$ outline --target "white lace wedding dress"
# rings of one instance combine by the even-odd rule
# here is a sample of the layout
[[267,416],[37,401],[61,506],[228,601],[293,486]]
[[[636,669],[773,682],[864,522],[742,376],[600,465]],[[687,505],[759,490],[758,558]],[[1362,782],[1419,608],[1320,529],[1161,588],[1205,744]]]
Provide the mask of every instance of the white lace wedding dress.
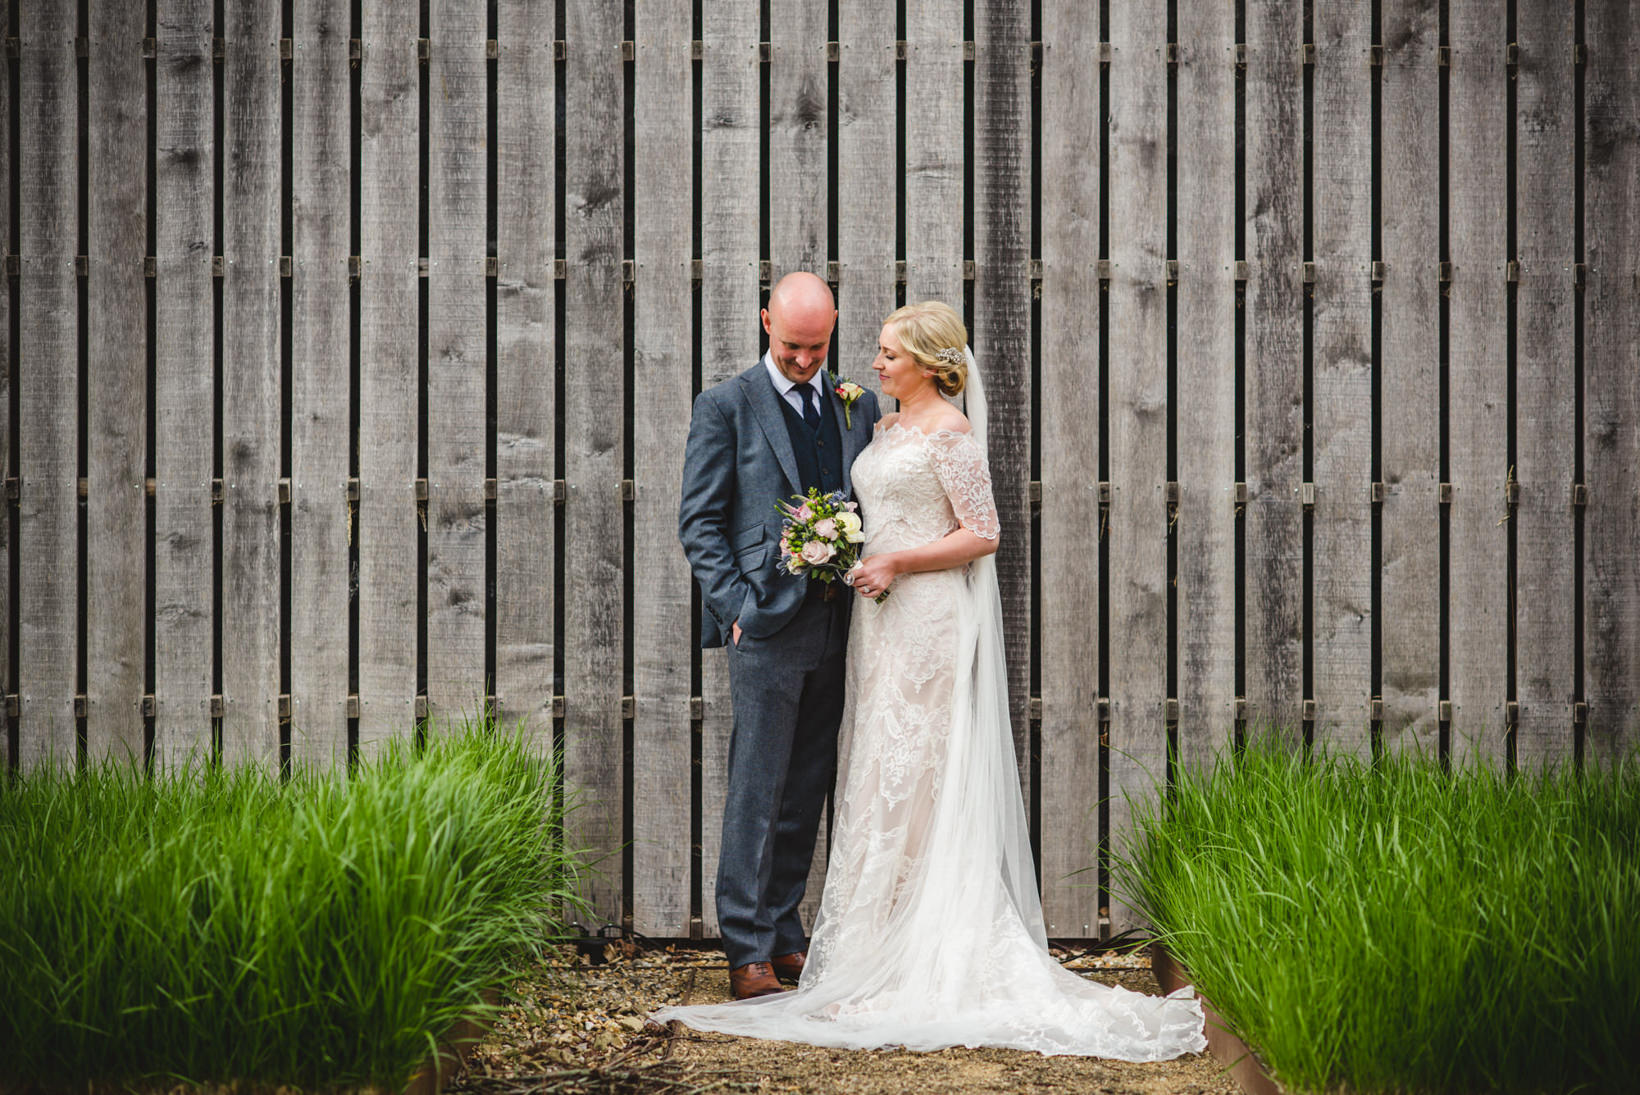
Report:
[[[1089,981],[1061,967],[1047,951],[1008,719],[1000,608],[992,559],[986,556],[965,568],[900,576],[883,603],[856,599],[849,638],[846,704],[839,739],[839,775],[828,872],[805,970],[797,991],[725,1004],[664,1008],[653,1016],[701,1029],[830,1046],[861,1048],[898,1045],[921,1051],[956,1045],[1003,1047],[1144,1061],[1166,1059],[1205,1048],[1202,1010],[1186,989],[1171,997],[1153,997]],[[925,544],[962,525],[986,539],[1000,534],[983,443],[983,395],[969,394],[973,434],[882,425],[851,471],[871,554]]]

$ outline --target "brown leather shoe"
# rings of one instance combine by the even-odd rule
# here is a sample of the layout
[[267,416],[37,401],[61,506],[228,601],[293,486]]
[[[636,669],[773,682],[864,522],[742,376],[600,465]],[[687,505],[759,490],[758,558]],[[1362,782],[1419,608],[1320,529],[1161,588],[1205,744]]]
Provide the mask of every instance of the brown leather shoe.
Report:
[[775,975],[780,982],[793,985],[797,984],[806,963],[806,951],[799,951],[791,954],[776,956],[770,961]]
[[745,999],[784,992],[777,978],[773,966],[768,962],[754,962],[731,969],[729,975],[732,996],[737,1000]]

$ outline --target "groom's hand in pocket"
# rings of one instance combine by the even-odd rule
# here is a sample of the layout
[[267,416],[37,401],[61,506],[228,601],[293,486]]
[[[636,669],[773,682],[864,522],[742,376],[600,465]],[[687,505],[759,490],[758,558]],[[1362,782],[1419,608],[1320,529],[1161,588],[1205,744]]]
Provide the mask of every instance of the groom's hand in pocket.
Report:
[[737,620],[732,625],[732,641],[734,646],[738,647],[741,637],[742,632]]

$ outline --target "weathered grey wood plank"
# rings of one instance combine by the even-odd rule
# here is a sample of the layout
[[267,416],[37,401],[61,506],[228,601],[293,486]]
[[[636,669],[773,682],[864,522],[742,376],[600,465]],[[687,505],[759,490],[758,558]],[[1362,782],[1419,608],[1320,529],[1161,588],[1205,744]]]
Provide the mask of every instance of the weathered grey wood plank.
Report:
[[486,468],[486,192],[486,30],[484,6],[459,0],[438,0],[431,8],[429,147],[429,218],[427,448],[429,491],[427,507],[427,685],[430,713],[442,722],[480,713],[489,682],[485,680],[486,518],[483,493]]
[[[1164,498],[1167,463],[1167,410],[1165,252],[1166,236],[1166,70],[1160,50],[1166,38],[1165,10],[1158,8],[1111,7],[1110,164],[1111,257],[1108,416],[1111,487],[1109,592],[1111,629],[1110,822],[1114,833],[1130,829],[1133,805],[1154,799],[1166,777],[1167,738],[1163,718],[1169,652],[1166,601],[1168,513]],[[1110,906],[1110,930],[1120,932],[1138,925],[1137,913],[1117,896]]]
[[419,119],[415,4],[403,0],[393,7],[370,5],[364,9],[361,90],[361,352],[359,449],[360,499],[354,520],[359,556],[359,744],[367,757],[388,738],[409,736],[413,731],[416,682],[417,528],[414,482],[417,472],[418,351],[416,326],[406,321],[418,310],[417,238]]
[[1371,755],[1369,700],[1372,682],[1371,517],[1369,487],[1372,469],[1371,220],[1371,76],[1366,60],[1371,37],[1370,12],[1354,3],[1320,3],[1315,11],[1317,48],[1314,82],[1314,235],[1313,476],[1315,487],[1312,551],[1313,694],[1317,704],[1314,738],[1336,752]]
[[[758,7],[755,0],[722,0],[706,8],[704,23],[702,170],[702,388],[709,387],[754,365],[760,351],[758,259],[758,196],[755,184],[759,161]],[[707,936],[717,936],[714,888],[719,853],[729,744],[732,726],[726,655],[721,649],[702,652],[703,723],[702,728],[701,874],[703,930]]]
[[[18,320],[12,306],[12,283],[9,273],[4,283],[0,283],[0,423],[0,484],[15,478],[20,474],[12,455],[12,444],[19,439],[12,428],[13,399],[19,394],[16,373],[18,363],[13,357],[12,340]],[[15,638],[13,626],[12,565],[18,547],[13,538],[13,512],[11,499],[7,498],[0,514],[0,698],[18,693],[18,682],[14,678],[12,658]],[[0,256],[18,254],[18,240],[12,237],[9,212],[14,194],[11,114],[8,103],[6,110],[0,110],[0,178],[5,180],[7,215],[0,218]],[[11,767],[18,762],[12,751],[11,715],[7,711],[4,724],[6,732],[5,763]],[[5,69],[0,75],[7,80],[8,95],[11,75],[19,61],[8,56]]]
[[1507,40],[1503,9],[1459,6],[1451,12],[1449,228],[1454,275],[1449,294],[1449,469],[1453,490],[1450,521],[1449,663],[1453,709],[1450,739],[1455,762],[1480,759],[1501,764],[1505,754],[1503,710],[1506,689],[1507,537],[1507,437],[1505,136],[1508,126],[1503,45]]
[[[771,42],[769,162],[772,277],[776,278],[798,269],[826,276],[828,209],[827,157],[828,151],[826,45],[827,37],[827,6],[799,0],[773,0],[770,19]],[[828,855],[828,834],[823,831],[817,841],[800,915],[810,925],[818,911]],[[837,369],[838,362],[828,362],[828,368]]]
[[1006,635],[1010,716],[1025,803],[1033,801],[1028,704],[1030,693],[1032,561],[1031,513],[1027,494],[1032,477],[1032,402],[1030,240],[1029,145],[1020,139],[1030,128],[1029,9],[1021,0],[990,0],[975,10],[974,120],[975,252],[974,314],[970,318],[970,339],[978,354],[988,401],[988,454],[996,504],[1004,533],[995,559]]
[[1235,223],[1234,11],[1225,5],[1182,5],[1178,8],[1180,61],[1178,69],[1178,208],[1177,463],[1179,494],[1177,525],[1177,638],[1180,759],[1202,765],[1232,740],[1235,717],[1236,558],[1233,489],[1236,465],[1235,292],[1233,278]]
[[1249,275],[1245,295],[1245,472],[1249,496],[1245,514],[1245,682],[1248,718],[1255,728],[1270,727],[1296,738],[1300,731],[1303,639],[1302,530],[1299,490],[1303,475],[1302,282],[1303,234],[1301,11],[1283,0],[1250,0],[1247,9],[1245,208]]
[[1521,273],[1516,298],[1516,477],[1521,494],[1514,513],[1516,554],[1516,689],[1520,712],[1516,735],[1516,759],[1524,766],[1569,756],[1573,746],[1574,626],[1574,520],[1570,502],[1576,424],[1572,286],[1575,141],[1572,67],[1574,11],[1562,4],[1546,3],[1518,6],[1516,38],[1521,52],[1516,74],[1516,197],[1517,253]]
[[963,5],[961,0],[928,0],[906,7],[907,51],[904,114],[905,135],[906,302],[937,298],[962,311],[963,210],[964,160],[963,137],[964,66],[963,57]]
[[[623,228],[624,102],[621,44],[624,28],[620,10],[599,0],[570,0],[567,19],[566,197],[568,246],[565,476],[568,488],[562,561],[565,570],[566,784],[585,796],[571,818],[571,845],[612,853],[621,847],[624,796],[621,700],[623,670],[622,505],[618,491],[623,471],[623,308]],[[623,899],[621,875],[613,859],[605,870],[584,879],[583,892],[598,919],[620,923]]]
[[1585,7],[1585,36],[1589,58],[1585,86],[1585,242],[1588,270],[1585,300],[1585,475],[1590,497],[1585,519],[1584,679],[1589,712],[1585,750],[1589,758],[1610,764],[1640,741],[1640,560],[1634,548],[1640,541],[1640,379],[1635,353],[1640,345],[1640,211],[1640,137],[1633,122],[1640,116],[1640,14],[1622,0],[1593,0]]
[[154,764],[172,768],[209,754],[213,742],[209,702],[213,676],[213,523],[211,493],[214,420],[213,309],[211,268],[214,164],[210,0],[164,0],[157,13],[156,213],[155,538],[155,689]]
[[19,762],[24,770],[46,763],[74,764],[78,553],[77,520],[77,296],[74,268],[78,152],[76,135],[77,77],[74,54],[75,17],[73,7],[34,4],[20,12],[20,232],[20,359],[17,363],[20,407],[19,595]]
[[1099,285],[1094,264],[1099,254],[1099,172],[1088,167],[1098,156],[1101,118],[1099,68],[1087,61],[1101,38],[1096,6],[1051,5],[1043,11],[1041,102],[1054,105],[1042,115],[1041,203],[1042,239],[1040,416],[1042,503],[1040,514],[1041,665],[1040,780],[1040,866],[1043,908],[1049,936],[1090,938],[1099,934],[1098,876],[1091,872],[1098,855],[1099,727],[1096,710],[1099,681],[1099,597],[1098,538],[1102,533],[1097,487],[1099,476]]
[[346,483],[349,473],[349,363],[350,137],[346,104],[350,96],[347,0],[324,0],[299,8],[293,44],[293,179],[292,377],[291,634],[292,756],[299,762],[322,766],[346,762],[347,738],[349,558]]
[[692,155],[692,98],[680,92],[692,83],[690,10],[663,0],[645,0],[637,9],[636,101],[635,232],[636,292],[634,340],[636,374],[646,378],[635,398],[642,410],[634,415],[634,542],[634,638],[635,710],[633,770],[634,930],[654,937],[688,936],[690,924],[691,726],[690,574],[676,535],[678,492],[691,403],[692,303],[690,280],[693,188],[678,177]]
[[896,211],[892,200],[885,200],[883,165],[896,162],[895,14],[892,6],[869,0],[839,0],[839,119],[835,139],[838,147],[838,257],[840,268],[838,336],[833,368],[846,377],[881,393],[872,368],[882,319],[896,307],[894,271]]
[[222,683],[223,687],[222,752],[225,762],[277,763],[276,699],[279,691],[280,537],[277,490],[281,440],[279,244],[280,130],[279,13],[265,4],[229,7],[225,26],[223,222],[225,270],[223,282],[223,410]]
[[555,98],[554,10],[532,0],[506,0],[498,11],[497,172],[499,278],[497,288],[497,343],[496,658],[496,691],[502,716],[509,724],[524,719],[530,738],[544,750],[551,749],[554,658],[554,584],[558,545],[554,542],[555,416],[554,215],[556,126],[555,111],[543,107]]
[[827,256],[828,195],[827,66],[825,51],[828,30],[826,5],[794,0],[771,0],[771,41],[769,143],[770,256],[774,280],[797,269],[824,275]]
[[146,13],[140,6],[103,4],[91,7],[89,46],[89,256],[87,337],[88,406],[87,589],[87,756],[142,759],[145,745],[140,701],[145,689],[146,479],[146,306],[143,261],[146,251],[146,105],[144,64],[140,48]]
[[1436,490],[1439,477],[1439,247],[1438,11],[1419,0],[1390,0],[1382,12],[1385,64],[1382,71],[1381,246],[1387,274],[1380,293],[1381,383],[1381,473],[1387,489],[1381,512],[1381,664],[1383,711],[1381,738],[1386,750],[1420,749],[1432,757],[1438,749],[1437,701],[1440,678],[1440,521]]

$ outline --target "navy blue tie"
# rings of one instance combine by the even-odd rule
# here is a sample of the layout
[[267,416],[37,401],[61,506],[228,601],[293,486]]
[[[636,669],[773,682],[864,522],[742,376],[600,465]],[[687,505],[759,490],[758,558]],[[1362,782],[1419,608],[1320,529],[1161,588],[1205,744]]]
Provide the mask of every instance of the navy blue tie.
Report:
[[803,414],[804,420],[811,429],[818,432],[821,424],[821,419],[817,401],[812,384],[801,384],[796,387],[803,405]]

